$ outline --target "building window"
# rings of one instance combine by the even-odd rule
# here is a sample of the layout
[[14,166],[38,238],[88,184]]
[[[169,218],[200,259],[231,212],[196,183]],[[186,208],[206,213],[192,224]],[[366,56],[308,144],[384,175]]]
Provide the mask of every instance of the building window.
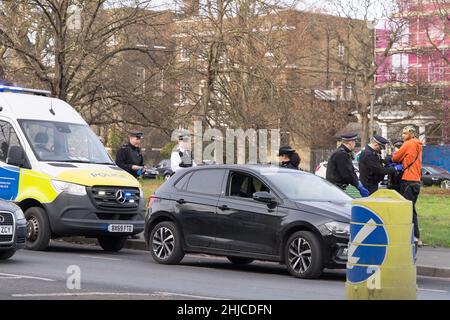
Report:
[[443,61],[432,61],[428,63],[428,81],[432,82],[435,81],[443,81],[444,77],[444,65]]
[[188,61],[189,59],[189,55],[186,45],[182,43],[180,46],[180,61]]
[[393,45],[393,48],[401,48],[409,45],[409,25],[407,22],[403,22],[404,24],[399,27],[397,31],[398,35],[397,34],[397,38]]
[[180,88],[180,102],[179,100],[180,105],[185,105],[189,103],[188,94],[190,89],[189,84],[185,83],[181,83]]
[[338,45],[337,50],[337,54],[338,58],[342,60],[344,58],[345,54],[345,46],[343,42],[340,42]]
[[137,78],[138,85],[141,86],[143,92],[145,91],[146,81],[146,69],[143,67],[138,67],[137,70],[136,74]]
[[408,54],[398,53],[400,54],[394,54],[392,57],[392,65],[391,69],[393,78],[392,80],[399,81],[407,81],[408,79],[408,67],[409,59]]

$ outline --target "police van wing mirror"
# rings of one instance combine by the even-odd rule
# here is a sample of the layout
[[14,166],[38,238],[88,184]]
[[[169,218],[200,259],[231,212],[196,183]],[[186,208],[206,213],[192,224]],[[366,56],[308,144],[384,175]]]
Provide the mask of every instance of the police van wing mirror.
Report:
[[29,167],[26,158],[24,150],[21,146],[10,146],[7,159],[7,163],[14,166],[21,167]]
[[252,197],[256,201],[265,203],[270,204],[275,204],[277,203],[277,199],[273,195],[268,192],[264,192],[255,192]]

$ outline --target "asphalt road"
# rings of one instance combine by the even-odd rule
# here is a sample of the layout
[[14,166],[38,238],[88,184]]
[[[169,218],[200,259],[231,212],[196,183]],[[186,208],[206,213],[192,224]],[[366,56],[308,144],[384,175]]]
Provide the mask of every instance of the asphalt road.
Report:
[[[21,250],[11,260],[0,263],[0,299],[177,299],[237,299],[241,300],[264,299],[344,299],[345,271],[326,271],[319,280],[301,280],[291,277],[283,267],[275,263],[255,262],[247,266],[234,266],[224,258],[195,255],[186,256],[180,265],[174,266],[159,265],[153,261],[149,253],[135,250],[126,250],[113,254],[103,252],[99,247],[88,245],[77,245],[61,242],[54,242],[47,252],[38,252]],[[450,300],[450,279],[423,277],[419,277],[417,282],[419,287],[418,299],[443,299]],[[71,276],[67,271],[70,266],[81,271],[81,289],[67,289],[67,279]],[[73,285],[77,281],[68,282]]]

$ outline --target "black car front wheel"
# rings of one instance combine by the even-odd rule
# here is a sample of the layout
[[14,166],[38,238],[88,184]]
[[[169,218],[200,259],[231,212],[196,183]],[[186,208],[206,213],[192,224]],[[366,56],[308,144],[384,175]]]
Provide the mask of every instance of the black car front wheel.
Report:
[[181,235],[177,227],[173,222],[166,221],[158,224],[154,227],[150,235],[149,240],[149,248],[151,252],[153,259],[157,262],[161,264],[178,264],[183,258],[185,254],[182,247],[182,242]]
[[450,180],[443,180],[440,185],[442,189],[450,189]]
[[2,260],[6,260],[10,258],[14,255],[16,251],[14,250],[7,250],[5,251],[0,251],[0,261]]
[[291,275],[298,278],[309,279],[313,279],[319,277],[323,270],[323,252],[321,243],[315,234],[309,231],[298,231],[291,235],[285,245],[285,263]]

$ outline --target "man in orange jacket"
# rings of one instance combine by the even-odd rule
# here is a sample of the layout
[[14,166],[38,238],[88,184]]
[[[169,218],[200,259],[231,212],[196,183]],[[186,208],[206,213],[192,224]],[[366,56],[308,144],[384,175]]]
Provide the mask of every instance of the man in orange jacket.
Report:
[[418,223],[417,213],[415,205],[420,192],[420,187],[422,163],[422,148],[423,150],[422,142],[417,137],[417,130],[412,126],[407,126],[403,129],[402,136],[404,142],[401,148],[392,155],[393,162],[400,163],[403,165],[403,173],[400,184],[400,192],[405,199],[412,201],[413,205],[413,212],[414,234],[419,246],[422,245]]

